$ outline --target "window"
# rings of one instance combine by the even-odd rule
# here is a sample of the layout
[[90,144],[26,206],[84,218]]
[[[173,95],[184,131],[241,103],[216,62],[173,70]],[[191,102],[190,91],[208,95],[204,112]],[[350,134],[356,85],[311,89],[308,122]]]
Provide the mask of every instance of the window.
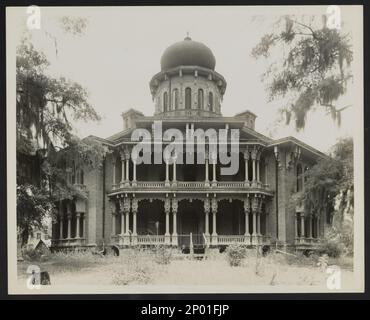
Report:
[[166,92],[164,92],[163,97],[163,106],[164,112],[168,111],[168,93]]
[[209,94],[209,109],[210,111],[214,111],[213,108],[213,94],[211,91]]
[[172,105],[173,110],[177,110],[178,109],[179,99],[178,89],[174,89],[173,92],[173,107]]
[[37,236],[37,240],[41,239],[41,233],[37,233],[36,236]]
[[296,176],[297,180],[297,192],[298,192],[302,191],[303,187],[303,175],[302,166],[303,165],[299,164],[297,166],[297,178]]
[[204,93],[202,89],[199,89],[198,92],[198,108],[200,109],[204,109]]
[[80,179],[79,184],[83,185],[84,183],[84,172],[81,168],[80,171]]
[[190,89],[189,87],[185,89],[185,109],[191,109],[191,87]]

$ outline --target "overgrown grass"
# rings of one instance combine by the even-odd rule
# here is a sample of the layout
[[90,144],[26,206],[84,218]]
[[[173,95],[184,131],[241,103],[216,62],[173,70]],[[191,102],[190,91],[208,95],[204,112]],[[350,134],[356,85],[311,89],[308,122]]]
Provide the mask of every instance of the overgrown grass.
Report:
[[[315,285],[325,283],[326,273],[317,264],[319,256],[315,255],[307,257],[302,254],[292,255],[272,252],[265,257],[255,249],[246,249],[237,266],[230,267],[227,251],[221,254],[214,251],[204,260],[192,260],[191,255],[187,255],[185,259],[176,259],[171,250],[163,248],[150,249],[136,248],[121,250],[120,256],[108,255],[104,256],[94,255],[90,251],[65,253],[61,252],[50,254],[47,261],[25,261],[19,264],[18,273],[22,276],[26,277],[26,269],[29,264],[38,264],[42,271],[48,271],[51,277],[51,283],[83,283],[87,282],[109,284],[124,286],[134,284],[157,284],[184,285],[188,284],[245,285],[290,285]],[[335,264],[349,271],[352,271],[352,259],[348,257],[335,258],[329,258],[329,265]]]

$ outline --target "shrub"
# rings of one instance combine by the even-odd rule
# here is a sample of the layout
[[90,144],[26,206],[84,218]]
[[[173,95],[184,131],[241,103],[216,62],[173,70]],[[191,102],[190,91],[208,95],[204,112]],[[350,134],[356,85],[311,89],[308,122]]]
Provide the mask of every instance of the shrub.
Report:
[[336,258],[340,257],[344,250],[343,245],[341,242],[339,242],[331,240],[326,240],[322,245],[321,249],[319,250],[320,254],[326,254],[330,257],[332,258]]
[[143,249],[137,248],[135,249],[125,250],[120,257],[123,263],[119,267],[119,268],[113,271],[112,280],[113,285],[128,285],[134,283],[141,284],[145,284],[150,283],[153,279],[155,271],[155,265],[153,262],[153,253]]
[[32,248],[24,248],[22,251],[22,255],[25,260],[30,261],[39,261],[41,260],[42,252],[41,250],[36,250]]
[[43,262],[49,260],[52,256],[51,252],[48,250],[39,249],[29,248],[25,248],[23,249],[22,250],[22,255],[24,259],[28,261],[32,261]]
[[149,283],[152,279],[152,277],[150,265],[144,263],[142,264],[127,264],[129,265],[113,272],[112,281],[113,285],[128,285],[132,283],[145,284]]
[[172,253],[171,249],[169,249],[163,246],[157,246],[155,249],[155,262],[162,265],[166,265],[170,263],[172,259]]
[[240,266],[242,262],[246,257],[247,252],[245,247],[244,246],[239,244],[234,243],[230,245],[229,245],[227,249],[226,250],[227,258],[230,265],[231,266]]

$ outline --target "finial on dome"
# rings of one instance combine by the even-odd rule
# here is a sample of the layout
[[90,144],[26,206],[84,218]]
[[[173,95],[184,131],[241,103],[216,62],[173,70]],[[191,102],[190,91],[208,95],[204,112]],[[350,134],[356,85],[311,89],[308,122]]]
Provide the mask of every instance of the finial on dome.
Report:
[[187,34],[185,38],[183,39],[186,40],[192,40],[189,35],[189,34],[188,30],[187,33],[185,34]]

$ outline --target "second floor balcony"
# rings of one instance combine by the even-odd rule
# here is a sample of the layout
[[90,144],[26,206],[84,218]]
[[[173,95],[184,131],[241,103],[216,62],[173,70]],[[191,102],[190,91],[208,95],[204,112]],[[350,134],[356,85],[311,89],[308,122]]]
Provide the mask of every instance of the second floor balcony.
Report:
[[268,194],[273,194],[268,184],[263,184],[262,182],[254,181],[179,181],[127,181],[112,185],[112,192],[129,191],[144,191],[148,192],[165,191],[205,191],[219,191],[228,192],[243,191],[254,192],[259,191]]

